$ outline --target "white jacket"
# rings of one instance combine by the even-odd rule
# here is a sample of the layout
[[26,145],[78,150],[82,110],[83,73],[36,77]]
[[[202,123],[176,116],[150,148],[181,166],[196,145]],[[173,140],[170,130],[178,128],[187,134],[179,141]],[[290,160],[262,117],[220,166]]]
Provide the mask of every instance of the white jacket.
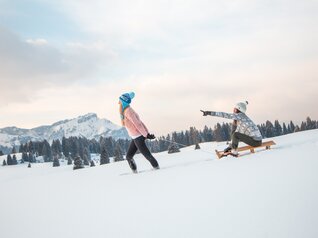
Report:
[[262,140],[262,136],[259,129],[256,125],[246,114],[241,112],[239,113],[233,113],[217,112],[211,111],[211,116],[215,116],[229,119],[236,120],[237,120],[237,127],[235,131],[246,135],[251,137],[255,140],[257,141],[261,141]]

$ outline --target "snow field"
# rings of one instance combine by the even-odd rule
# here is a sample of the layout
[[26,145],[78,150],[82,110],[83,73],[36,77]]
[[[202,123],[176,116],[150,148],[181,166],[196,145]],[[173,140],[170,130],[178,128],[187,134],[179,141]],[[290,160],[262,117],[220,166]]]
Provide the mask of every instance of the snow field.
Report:
[[272,138],[278,144],[269,151],[260,151],[237,158],[229,157],[217,161],[214,151],[215,148],[221,149],[225,147],[225,143],[201,143],[202,150],[195,150],[191,147],[181,149],[180,153],[173,154],[161,153],[155,155],[162,169],[153,172],[149,163],[138,154],[135,158],[140,174],[131,174],[127,161],[73,171],[71,166],[64,166],[53,168],[51,164],[34,164],[30,170],[25,165],[0,167],[0,187],[2,192],[0,198],[0,236],[7,238],[23,237],[27,238],[54,237],[73,238],[92,237],[96,238],[113,237],[191,238],[204,237],[274,237],[281,238],[306,237],[313,238],[318,237],[317,223],[318,219],[318,159],[318,129]]

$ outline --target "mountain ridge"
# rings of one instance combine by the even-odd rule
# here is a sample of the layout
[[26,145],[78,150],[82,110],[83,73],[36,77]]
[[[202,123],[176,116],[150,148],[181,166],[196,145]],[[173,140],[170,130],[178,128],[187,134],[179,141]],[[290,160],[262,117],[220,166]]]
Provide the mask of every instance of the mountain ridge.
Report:
[[116,139],[124,139],[129,138],[126,129],[115,124],[108,119],[98,118],[97,113],[88,113],[72,119],[67,119],[58,121],[50,125],[43,125],[29,129],[19,128],[15,126],[11,126],[3,128],[0,128],[0,149],[5,150],[14,146],[18,146],[22,143],[25,143],[31,140],[36,141],[46,140],[50,142],[57,139],[62,139],[63,136],[67,138],[73,136],[83,136],[89,139],[99,139],[100,136],[107,137],[112,137]]

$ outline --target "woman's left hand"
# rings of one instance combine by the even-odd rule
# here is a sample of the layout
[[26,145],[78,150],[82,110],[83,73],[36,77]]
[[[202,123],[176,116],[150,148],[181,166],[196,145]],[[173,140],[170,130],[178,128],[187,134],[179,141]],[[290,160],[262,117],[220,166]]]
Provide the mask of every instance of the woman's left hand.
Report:
[[148,133],[146,138],[152,140],[150,139],[155,139],[156,138],[154,134],[150,134]]

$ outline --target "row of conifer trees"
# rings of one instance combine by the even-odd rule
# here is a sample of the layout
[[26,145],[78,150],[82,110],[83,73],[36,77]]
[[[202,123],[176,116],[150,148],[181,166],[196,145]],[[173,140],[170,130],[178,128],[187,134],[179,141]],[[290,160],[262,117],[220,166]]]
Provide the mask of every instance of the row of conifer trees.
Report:
[[[54,139],[51,145],[45,140],[40,142],[32,141],[20,145],[19,149],[13,148],[12,154],[7,155],[7,160],[3,162],[3,165],[14,165],[18,163],[15,153],[19,152],[23,154],[20,163],[26,162],[35,163],[38,156],[42,156],[44,162],[55,162],[52,164],[58,166],[58,160],[63,158],[68,160],[69,165],[79,157],[83,161],[83,165],[92,165],[91,154],[100,154],[100,164],[106,164],[110,162],[110,157],[112,157],[114,162],[123,160],[131,140],[125,139],[115,140],[111,138],[100,137],[98,141],[94,139],[90,140],[83,137],[73,137],[67,138],[63,137],[62,141]],[[153,153],[165,151],[172,152],[177,152],[180,147],[193,145],[197,145],[202,142],[217,141],[229,141],[231,133],[232,127],[231,123],[217,123],[213,128],[205,126],[203,130],[198,130],[194,127],[190,127],[189,130],[171,133],[165,136],[161,136],[151,141],[146,141],[150,149]],[[314,129],[318,129],[318,121],[313,121],[309,117],[299,125],[295,125],[291,120],[288,124],[284,123],[281,125],[277,120],[273,123],[268,121],[258,126],[264,138],[268,138],[296,132],[301,131]]]

